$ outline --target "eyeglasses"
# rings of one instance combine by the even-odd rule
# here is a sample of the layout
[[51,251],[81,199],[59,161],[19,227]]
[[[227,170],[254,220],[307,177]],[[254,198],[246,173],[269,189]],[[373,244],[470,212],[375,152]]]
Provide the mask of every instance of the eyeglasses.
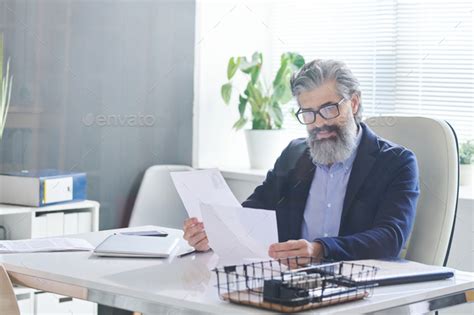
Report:
[[340,115],[339,109],[339,105],[342,104],[345,99],[346,98],[342,98],[339,102],[335,103],[331,103],[323,105],[317,110],[308,109],[304,109],[300,108],[295,115],[300,123],[306,125],[314,123],[316,119],[318,113],[323,119],[327,120],[335,118]]

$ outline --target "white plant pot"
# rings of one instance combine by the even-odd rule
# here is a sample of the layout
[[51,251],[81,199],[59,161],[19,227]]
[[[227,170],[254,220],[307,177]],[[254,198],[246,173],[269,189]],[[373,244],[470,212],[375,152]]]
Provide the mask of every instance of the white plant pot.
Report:
[[263,169],[267,170],[273,168],[275,162],[283,150],[288,144],[291,138],[287,131],[279,129],[281,130],[245,130],[245,133],[250,163],[250,167],[253,169]]
[[463,186],[472,186],[474,183],[474,165],[472,164],[461,164],[460,167],[460,185]]

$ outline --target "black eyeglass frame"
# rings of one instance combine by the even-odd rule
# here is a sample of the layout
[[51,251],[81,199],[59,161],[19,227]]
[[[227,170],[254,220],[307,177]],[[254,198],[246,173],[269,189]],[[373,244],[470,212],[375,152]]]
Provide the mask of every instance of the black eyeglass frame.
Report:
[[[339,107],[346,99],[343,97],[339,102],[322,105],[318,110],[306,109],[299,108],[295,115],[297,119],[301,124],[306,125],[307,125],[311,124],[315,122],[318,114],[323,118],[323,119],[328,120],[336,118],[340,115]],[[325,117],[323,113],[321,113],[322,110],[329,107],[333,107],[335,106],[337,113],[335,116],[331,117]],[[308,112],[312,112],[313,114],[313,120],[310,122],[305,122],[303,118],[300,119],[300,115]]]

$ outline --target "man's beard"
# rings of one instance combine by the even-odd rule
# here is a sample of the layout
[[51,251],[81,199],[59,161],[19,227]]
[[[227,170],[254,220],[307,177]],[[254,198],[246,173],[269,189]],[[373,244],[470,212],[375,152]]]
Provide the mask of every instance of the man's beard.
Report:
[[[314,163],[326,165],[341,162],[349,158],[353,151],[356,149],[357,127],[353,118],[349,118],[346,123],[340,126],[334,125],[326,125],[319,128],[317,126],[308,132],[308,136],[306,141],[310,149],[311,156]],[[318,139],[317,134],[322,131],[334,132],[338,135],[326,138]]]

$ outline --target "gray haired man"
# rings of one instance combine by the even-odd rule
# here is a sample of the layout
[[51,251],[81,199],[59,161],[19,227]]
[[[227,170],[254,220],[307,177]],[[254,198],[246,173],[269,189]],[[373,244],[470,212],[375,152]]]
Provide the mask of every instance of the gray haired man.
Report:
[[[361,92],[358,80],[344,63],[332,60],[315,60],[304,65],[291,79],[291,88],[299,106],[297,117],[301,124],[306,125],[309,137],[292,140],[277,160],[273,169],[268,172],[265,180],[242,205],[248,207],[276,210],[279,242],[270,246],[269,255],[274,258],[284,258],[296,256],[313,257],[317,259],[347,260],[373,258],[390,258],[398,256],[412,229],[419,192],[417,163],[414,154],[405,148],[377,136],[368,126],[361,122],[362,115]],[[198,250],[207,250],[209,247],[203,224],[192,217],[184,223],[185,239]]]

